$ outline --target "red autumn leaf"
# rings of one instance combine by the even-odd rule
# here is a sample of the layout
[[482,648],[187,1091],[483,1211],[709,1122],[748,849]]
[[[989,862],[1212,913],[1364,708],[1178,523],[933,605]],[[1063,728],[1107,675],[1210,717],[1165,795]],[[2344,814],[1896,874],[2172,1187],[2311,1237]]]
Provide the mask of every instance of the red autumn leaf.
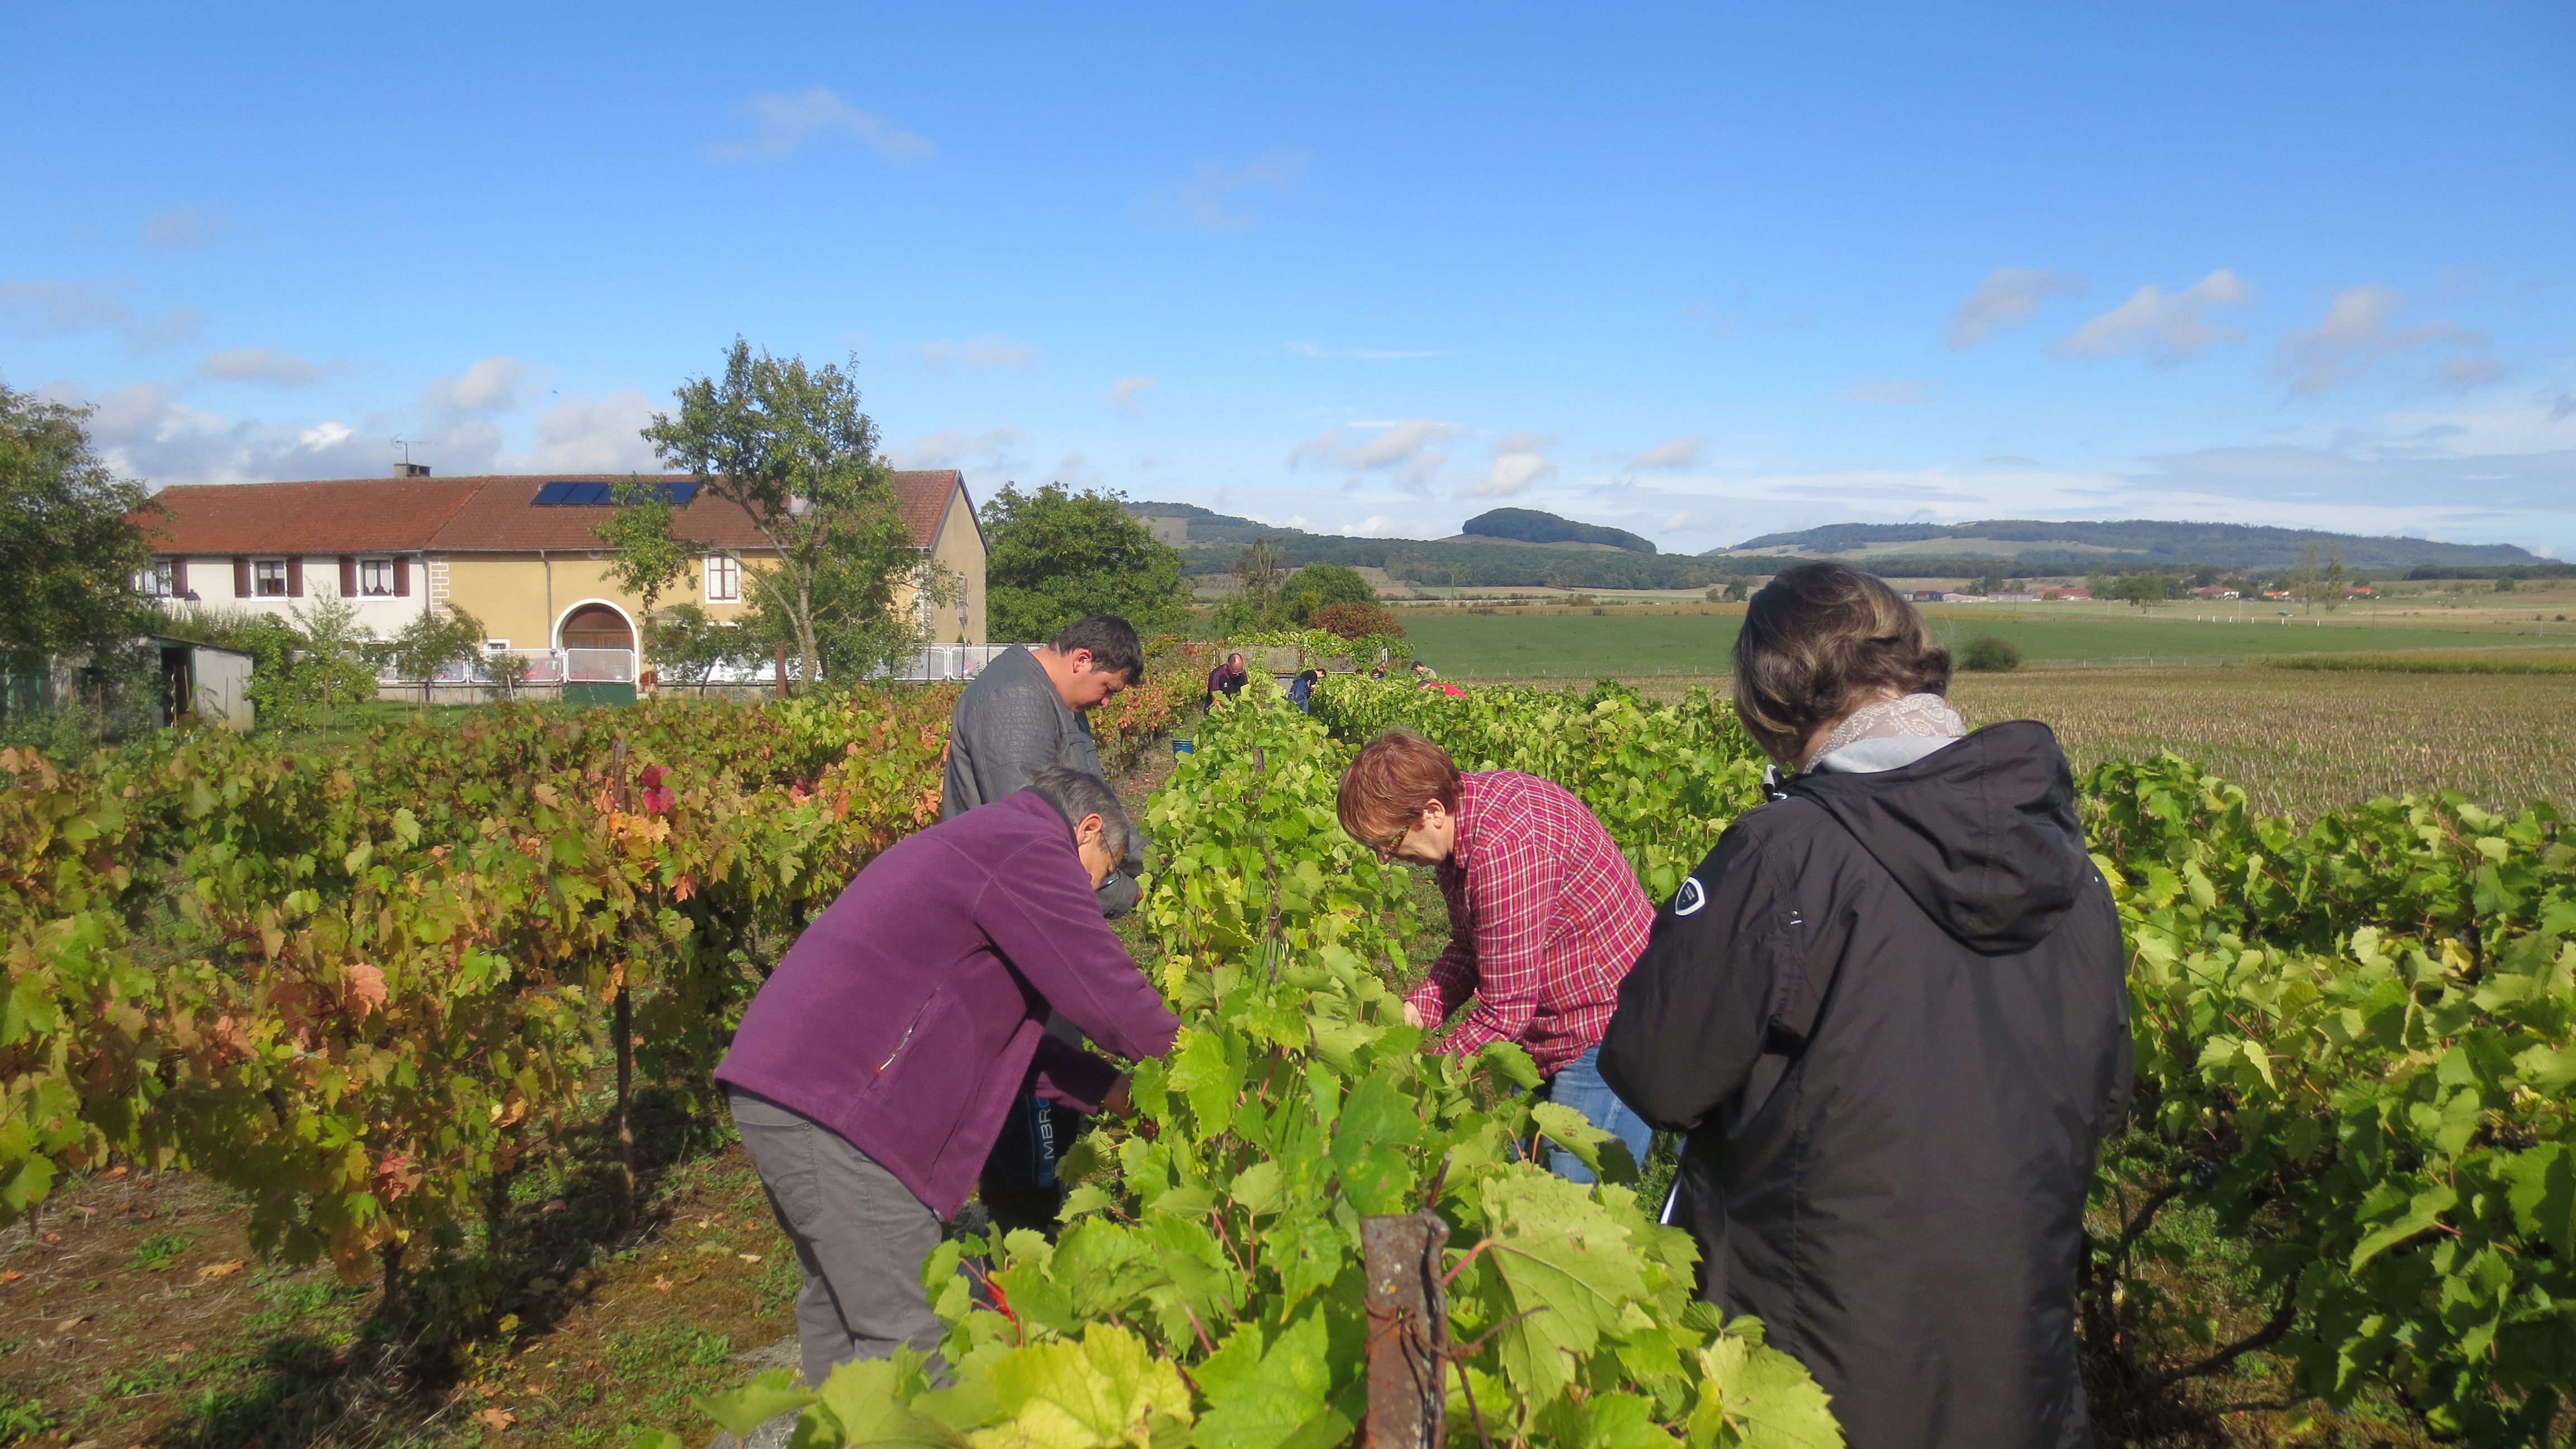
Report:
[[347,974],[349,995],[358,1007],[358,1015],[362,1018],[371,1010],[382,1009],[390,998],[382,969],[371,964],[360,963],[349,967]]

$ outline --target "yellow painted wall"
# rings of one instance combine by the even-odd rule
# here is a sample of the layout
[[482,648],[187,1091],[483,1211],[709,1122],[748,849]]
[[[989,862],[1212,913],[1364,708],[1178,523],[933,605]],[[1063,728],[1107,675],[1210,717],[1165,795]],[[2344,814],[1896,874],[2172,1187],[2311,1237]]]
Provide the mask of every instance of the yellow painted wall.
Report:
[[932,557],[963,582],[966,614],[961,624],[955,604],[937,610],[929,640],[938,644],[986,644],[986,558],[983,539],[964,497],[953,494],[940,531],[933,541]]
[[[542,559],[535,553],[480,553],[433,556],[428,567],[430,602],[459,606],[482,622],[487,638],[507,640],[515,652],[534,656],[554,646],[556,626],[578,606],[595,599],[612,603],[626,613],[641,639],[642,600],[608,578],[608,558],[550,552]],[[696,603],[715,619],[735,618],[745,610],[742,603],[708,603],[703,593],[703,568],[693,563],[688,585],[676,585],[661,596],[660,604]]]
[[[601,599],[625,611],[642,641],[642,600],[609,579],[607,555],[549,552],[542,560],[537,553],[479,553],[432,556],[425,571],[428,602],[461,607],[482,622],[488,639],[507,640],[512,651],[535,656],[553,646],[557,625],[582,603]],[[959,576],[965,585],[966,619],[961,626],[954,604],[936,610],[930,641],[942,644],[986,642],[985,555],[981,533],[962,497],[951,501],[931,556]],[[660,606],[695,603],[715,619],[739,618],[747,611],[744,602],[710,603],[705,596],[703,560],[693,564],[687,580],[661,595]],[[911,607],[910,590],[898,594],[898,607]],[[752,554],[745,567],[758,567],[762,556]],[[648,656],[639,667],[654,667]]]

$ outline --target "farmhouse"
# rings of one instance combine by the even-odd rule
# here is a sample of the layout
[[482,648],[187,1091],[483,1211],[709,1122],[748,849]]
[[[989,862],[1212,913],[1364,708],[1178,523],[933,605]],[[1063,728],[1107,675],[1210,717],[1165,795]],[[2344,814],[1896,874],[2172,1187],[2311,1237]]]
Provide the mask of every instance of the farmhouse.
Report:
[[[409,476],[376,479],[171,486],[155,495],[166,516],[137,516],[156,557],[135,583],[158,597],[284,613],[319,595],[336,595],[356,608],[356,622],[388,637],[423,612],[453,604],[483,622],[488,653],[516,652],[532,660],[531,682],[632,683],[654,663],[642,650],[642,602],[609,578],[610,553],[592,530],[612,517],[611,489],[628,475],[497,475],[434,479],[418,468]],[[898,501],[916,546],[964,582],[963,600],[928,621],[934,642],[980,644],[985,638],[985,546],[958,470],[895,472]],[[674,532],[702,547],[691,577],[664,595],[663,604],[695,602],[716,619],[740,618],[746,608],[743,570],[774,554],[745,510],[711,495],[689,476],[654,478],[675,506]]]

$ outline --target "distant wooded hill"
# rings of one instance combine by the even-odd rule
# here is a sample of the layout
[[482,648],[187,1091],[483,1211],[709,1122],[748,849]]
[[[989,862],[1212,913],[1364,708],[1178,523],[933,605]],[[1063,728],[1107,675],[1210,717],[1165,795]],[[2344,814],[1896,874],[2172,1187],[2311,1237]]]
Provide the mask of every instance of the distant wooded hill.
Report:
[[1641,536],[1625,530],[1573,521],[1547,512],[1516,508],[1495,508],[1463,523],[1460,537],[1450,542],[1490,540],[1545,545],[1568,545],[1606,547],[1648,554],[1658,553],[1656,545]]
[[[1386,569],[1400,579],[1436,587],[1701,588],[1728,578],[1767,575],[1797,563],[1832,556],[1890,578],[1971,579],[1988,574],[2033,577],[2218,568],[2268,575],[2296,566],[2306,545],[2342,550],[2349,570],[2448,576],[2460,570],[2505,570],[2528,577],[2565,568],[2510,545],[2472,545],[2253,526],[2150,521],[2080,523],[2010,520],[1954,525],[1838,525],[1763,536],[1700,556],[1661,554],[1638,535],[1532,510],[1498,509],[1468,520],[1461,535],[1440,541],[1321,535],[1179,503],[1142,501],[1123,505],[1181,551],[1193,574],[1224,573],[1256,537],[1269,537],[1290,566],[1317,561]],[[1542,537],[1499,537],[1497,527]]]
[[1991,520],[1958,524],[1836,524],[1794,532],[1765,534],[1703,556],[1714,558],[1756,556],[1835,557],[1883,572],[1896,572],[1899,562],[1980,560],[1983,567],[2016,566],[2026,571],[2047,565],[2051,571],[2088,568],[2218,566],[2261,572],[2294,567],[2310,545],[2323,553],[2340,548],[2348,568],[2386,570],[2445,565],[2528,565],[2544,561],[2513,545],[2462,545],[2408,537],[2366,536],[2261,526],[2140,520],[2081,522]]

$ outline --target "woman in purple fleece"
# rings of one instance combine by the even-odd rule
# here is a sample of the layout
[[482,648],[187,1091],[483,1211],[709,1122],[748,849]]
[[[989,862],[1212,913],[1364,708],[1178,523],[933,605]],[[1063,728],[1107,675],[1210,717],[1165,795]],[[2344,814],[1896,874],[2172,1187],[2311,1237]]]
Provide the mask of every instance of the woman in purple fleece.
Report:
[[902,840],[872,861],[804,933],[752,1002],[717,1077],[726,1085],[735,1122],[804,1271],[796,1312],[806,1380],[818,1386],[840,1361],[889,1355],[898,1342],[930,1353],[943,1333],[919,1280],[922,1264],[974,1186],[1015,1097],[1033,1091],[1084,1111],[1127,1112],[1127,1077],[1113,1064],[1045,1033],[1049,1009],[1060,1012],[1095,1042],[1131,1060],[1164,1055],[1179,1024],[1104,920],[1094,893],[1128,851],[1130,828],[1121,804],[1099,778],[1051,767],[1018,792]]

